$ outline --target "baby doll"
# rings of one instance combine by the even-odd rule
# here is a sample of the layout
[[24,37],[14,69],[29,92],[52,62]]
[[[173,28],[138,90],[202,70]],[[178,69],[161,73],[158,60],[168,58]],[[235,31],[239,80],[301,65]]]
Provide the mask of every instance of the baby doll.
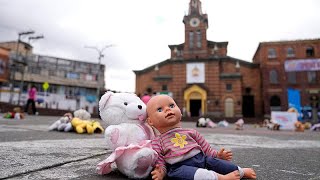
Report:
[[231,151],[226,151],[222,148],[219,152],[213,149],[200,133],[193,129],[188,129],[182,128],[180,123],[182,115],[179,108],[171,97],[166,95],[159,95],[152,98],[147,105],[147,122],[152,126],[158,130],[161,134],[152,140],[152,147],[159,155],[154,169],[151,173],[152,175],[152,179],[161,180],[167,175],[170,179],[211,179],[215,180],[228,179],[239,179],[243,177],[248,178],[256,178],[256,172],[251,168],[241,168],[235,165],[230,162],[232,155]]

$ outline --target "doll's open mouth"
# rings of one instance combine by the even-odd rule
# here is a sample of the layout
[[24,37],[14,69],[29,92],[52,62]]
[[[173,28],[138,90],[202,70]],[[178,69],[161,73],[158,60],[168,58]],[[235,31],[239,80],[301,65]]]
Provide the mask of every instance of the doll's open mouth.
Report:
[[166,118],[176,115],[173,113],[169,113],[164,117]]

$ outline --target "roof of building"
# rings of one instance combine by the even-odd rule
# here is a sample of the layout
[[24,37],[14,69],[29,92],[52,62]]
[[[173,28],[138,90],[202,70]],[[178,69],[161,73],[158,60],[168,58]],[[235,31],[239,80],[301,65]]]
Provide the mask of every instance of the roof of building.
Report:
[[136,74],[141,74],[149,71],[153,71],[156,67],[156,66],[160,67],[167,64],[176,63],[186,63],[199,62],[218,61],[227,62],[232,62],[234,63],[238,61],[240,65],[241,66],[245,66],[253,68],[259,67],[258,65],[251,62],[246,61],[228,56],[214,56],[216,57],[212,57],[205,59],[178,59],[172,60],[174,59],[167,59],[156,64],[150,66],[144,69],[140,70],[134,70],[132,71]]
[[279,45],[288,44],[305,43],[315,41],[320,41],[319,37],[314,39],[304,39],[288,40],[284,40],[274,41],[270,41],[260,42],[257,48],[257,49],[254,54],[253,58],[254,60],[254,58],[259,50],[260,50],[261,47],[265,45]]

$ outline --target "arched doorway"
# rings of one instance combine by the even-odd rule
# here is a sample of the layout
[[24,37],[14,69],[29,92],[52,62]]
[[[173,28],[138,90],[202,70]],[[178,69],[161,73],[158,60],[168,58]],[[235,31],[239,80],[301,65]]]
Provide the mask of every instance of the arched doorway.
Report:
[[281,101],[279,97],[280,96],[274,95],[272,97],[271,95],[270,102],[270,110],[273,111],[281,111]]
[[229,98],[225,99],[225,117],[234,117],[234,100],[232,98]]
[[197,85],[193,85],[184,91],[184,93],[185,107],[188,115],[193,117],[197,117],[202,115],[206,113],[205,110],[206,110],[205,103],[207,99],[207,92],[202,88]]

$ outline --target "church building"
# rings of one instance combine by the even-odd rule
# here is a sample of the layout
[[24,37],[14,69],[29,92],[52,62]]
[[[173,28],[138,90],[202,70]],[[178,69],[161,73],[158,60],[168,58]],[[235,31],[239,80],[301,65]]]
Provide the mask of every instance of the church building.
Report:
[[209,22],[207,14],[202,13],[202,9],[200,0],[190,0],[188,13],[183,17],[185,40],[182,44],[169,45],[171,56],[169,59],[163,61],[141,70],[135,70],[136,80],[136,94],[142,94],[148,90],[160,94],[167,94],[173,97],[184,114],[193,117],[205,115],[216,117],[256,117],[263,116],[263,104],[261,90],[261,76],[259,64],[246,61],[228,56],[228,41],[220,42],[212,41],[207,39],[207,30],[209,27]]

